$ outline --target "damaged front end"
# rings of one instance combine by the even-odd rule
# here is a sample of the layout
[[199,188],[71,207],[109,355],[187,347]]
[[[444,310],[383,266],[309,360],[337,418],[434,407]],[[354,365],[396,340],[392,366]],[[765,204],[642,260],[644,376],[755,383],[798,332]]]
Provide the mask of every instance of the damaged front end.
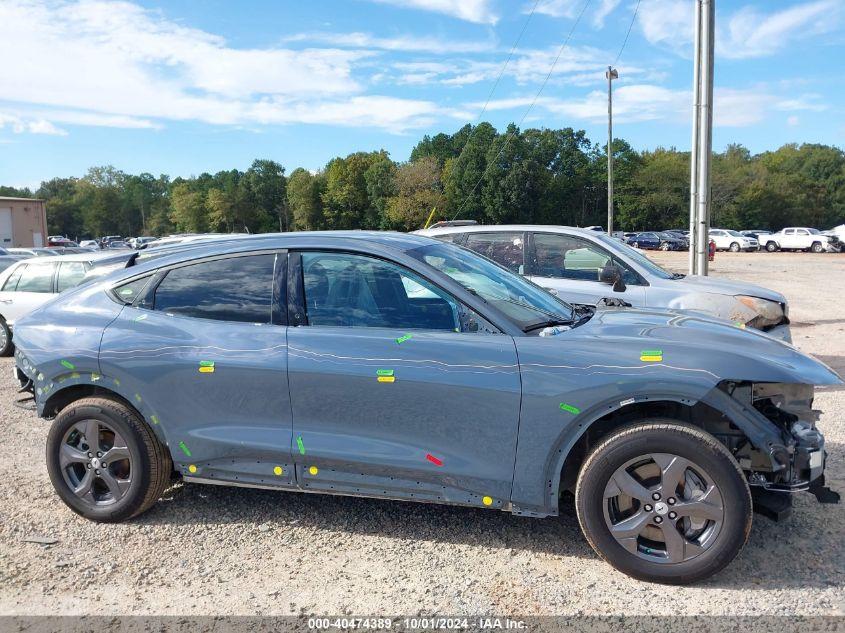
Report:
[[752,408],[775,426],[781,442],[770,440],[767,444],[769,454],[767,460],[750,443],[738,448],[735,455],[748,478],[755,500],[755,507],[776,520],[788,515],[791,504],[789,493],[808,491],[823,503],[838,503],[840,496],[825,486],[824,472],[827,457],[823,434],[815,427],[821,412],[813,408],[814,390],[813,385],[794,383],[729,383],[728,388],[731,396],[745,406]]

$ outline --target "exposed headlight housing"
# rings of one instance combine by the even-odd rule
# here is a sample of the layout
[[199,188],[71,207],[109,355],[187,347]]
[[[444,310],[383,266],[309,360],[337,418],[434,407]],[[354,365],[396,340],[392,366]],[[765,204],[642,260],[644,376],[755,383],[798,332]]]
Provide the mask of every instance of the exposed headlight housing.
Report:
[[739,295],[735,298],[753,312],[755,316],[746,321],[746,325],[758,329],[764,329],[767,327],[778,325],[786,320],[785,306],[777,302],[757,297],[749,296]]

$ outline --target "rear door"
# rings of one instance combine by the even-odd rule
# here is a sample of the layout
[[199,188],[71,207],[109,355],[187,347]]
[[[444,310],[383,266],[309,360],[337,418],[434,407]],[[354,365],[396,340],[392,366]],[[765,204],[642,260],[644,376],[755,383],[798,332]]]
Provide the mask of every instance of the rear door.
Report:
[[287,345],[281,291],[286,253],[265,251],[187,263],[115,288],[115,298],[129,304],[103,334],[100,356],[104,383],[113,382],[152,423],[161,425],[178,469],[185,475],[203,479],[273,485],[293,485],[293,471],[290,458],[291,422],[287,377]]
[[519,416],[520,378],[513,338],[500,333],[449,295],[415,273],[395,263],[361,254],[333,252],[305,252],[291,255],[289,375],[297,471],[303,489],[502,507],[510,497]]
[[[645,282],[635,271],[624,262],[593,242],[576,236],[548,233],[531,233],[529,245],[529,278],[542,287],[554,290],[559,297],[567,302],[594,305],[602,298],[620,298],[634,305],[643,305],[645,300]],[[599,281],[600,269],[609,264],[614,264],[622,270],[626,291],[615,292],[613,286]]]

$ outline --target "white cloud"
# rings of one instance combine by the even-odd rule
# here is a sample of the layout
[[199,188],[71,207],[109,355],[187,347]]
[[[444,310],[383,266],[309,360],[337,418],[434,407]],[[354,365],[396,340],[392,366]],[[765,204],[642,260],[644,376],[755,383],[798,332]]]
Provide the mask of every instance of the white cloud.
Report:
[[[585,0],[541,0],[536,6],[536,13],[558,18],[574,18],[584,10],[589,12],[590,6],[585,7]],[[598,29],[602,28],[608,15],[620,4],[621,0],[600,0],[592,13],[591,21],[593,26]],[[530,13],[535,3],[531,2],[523,6],[523,13]]]
[[[633,84],[620,86],[614,89],[613,101],[614,121],[623,124],[650,121],[662,121],[682,125],[690,125],[692,113],[692,95],[690,90],[668,88],[651,84]],[[714,127],[746,127],[762,122],[775,110],[784,110],[790,101],[781,99],[763,86],[757,86],[747,89],[717,88],[715,92],[714,117]],[[566,117],[595,124],[605,122],[607,115],[607,93],[603,90],[594,90],[581,97],[568,99],[541,97],[535,106],[559,117]],[[491,101],[487,109],[491,111],[502,110],[525,110],[534,97],[530,95],[520,95]],[[481,103],[468,104],[468,108],[481,108]]]
[[[717,9],[716,22],[717,57],[736,59],[769,56],[785,48],[791,41],[800,40],[836,29],[841,21],[843,10],[840,0],[815,0],[770,13],[764,13],[750,6],[746,6],[730,14]],[[664,45],[684,55],[690,55],[693,36],[693,23],[695,3],[689,0],[642,0],[638,14],[637,21],[645,37],[650,43]]]
[[499,18],[493,10],[491,0],[370,0],[376,2],[394,5],[405,8],[412,8],[444,14],[470,22],[482,24],[496,24]]
[[800,122],[799,117],[795,116],[789,116],[787,119],[787,124],[790,126],[794,126],[792,127],[799,125]]
[[424,52],[434,54],[473,53],[492,51],[495,46],[494,42],[476,41],[467,41],[459,39],[446,39],[424,36],[405,35],[390,37],[377,37],[367,33],[355,32],[351,33],[309,32],[286,37],[283,41],[290,42],[307,42],[323,44],[329,44],[336,47],[386,50],[391,51],[416,52]]
[[720,32],[719,53],[725,57],[736,58],[762,57],[773,54],[794,39],[804,38],[826,32],[835,28],[841,13],[841,0],[818,0],[818,1],[801,4],[767,15],[762,14],[749,6],[739,10],[728,20],[727,29]]
[[[6,0],[0,4],[0,58],[15,62],[0,65],[0,81],[6,98],[34,109],[52,109],[52,118],[44,114],[45,121],[65,120],[68,124],[149,127],[160,125],[159,120],[191,120],[223,125],[248,125],[258,123],[325,123],[335,125],[365,125],[397,131],[428,121],[423,114],[434,115],[443,111],[433,102],[363,95],[364,88],[352,73],[375,53],[371,51],[318,48],[298,50],[283,48],[232,48],[219,36],[177,23],[133,3],[96,0]],[[345,111],[351,114],[346,119],[336,113]],[[358,109],[370,105],[366,113]]]
[[29,119],[23,118],[13,114],[7,114],[0,112],[0,130],[8,126],[11,131],[16,134],[26,133],[65,136],[67,132],[57,127],[48,120],[41,118]]

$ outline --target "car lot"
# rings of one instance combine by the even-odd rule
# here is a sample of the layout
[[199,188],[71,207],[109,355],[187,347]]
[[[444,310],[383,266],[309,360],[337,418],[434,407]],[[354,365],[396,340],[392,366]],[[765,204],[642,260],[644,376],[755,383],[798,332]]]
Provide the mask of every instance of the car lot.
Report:
[[[127,525],[98,525],[79,518],[58,502],[47,478],[43,455],[46,426],[31,413],[13,407],[14,393],[10,358],[0,363],[0,402],[5,424],[0,425],[0,444],[6,457],[0,464],[5,484],[0,489],[0,613],[43,613],[45,603],[56,613],[348,613],[360,615],[431,613],[632,613],[648,615],[693,613],[768,614],[845,614],[845,548],[841,537],[845,506],[823,506],[800,494],[793,517],[782,525],[756,519],[748,548],[722,573],[701,586],[671,589],[632,581],[600,561],[586,545],[573,514],[557,519],[531,520],[489,511],[229,488],[176,485],[152,511]],[[782,253],[718,254],[712,273],[750,281],[784,292],[791,302],[795,344],[842,370],[845,365],[845,320],[840,302],[845,290],[845,256]],[[833,489],[845,490],[845,436],[842,419],[845,391],[822,391],[816,400],[831,456],[828,478]],[[675,270],[684,270],[687,253],[654,253],[653,258]],[[34,536],[57,540],[52,546],[24,542]]]

